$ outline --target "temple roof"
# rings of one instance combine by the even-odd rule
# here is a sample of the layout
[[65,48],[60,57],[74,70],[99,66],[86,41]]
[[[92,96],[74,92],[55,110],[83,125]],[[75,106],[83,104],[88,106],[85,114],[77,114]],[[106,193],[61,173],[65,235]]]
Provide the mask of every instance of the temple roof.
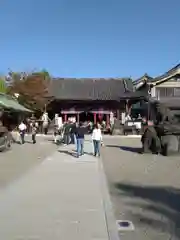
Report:
[[6,109],[13,110],[17,112],[32,112],[31,110],[26,108],[22,105],[18,103],[17,99],[11,96],[6,94],[0,93],[0,109]]
[[170,70],[163,74],[154,78],[149,76],[146,72],[142,77],[141,77],[133,81],[133,85],[137,85],[144,82],[144,83],[148,83],[148,84],[150,83],[154,85],[157,85],[167,81],[173,77],[177,75],[180,75],[180,64],[179,64],[174,67],[170,69]]
[[128,90],[132,92],[133,88],[132,80],[127,78],[82,78],[78,79],[74,78],[57,78],[59,79],[54,79],[51,81],[50,88],[50,94],[56,98],[56,99],[67,100],[117,100],[123,94]]
[[180,64],[177,65],[169,70],[169,71],[162,75],[154,78],[153,79],[151,82],[156,85],[166,81],[175,76],[180,74]]
[[152,76],[151,78],[146,72],[142,77],[139,78],[134,81],[133,82],[134,86],[135,85],[143,81],[145,82],[149,82],[153,80]]

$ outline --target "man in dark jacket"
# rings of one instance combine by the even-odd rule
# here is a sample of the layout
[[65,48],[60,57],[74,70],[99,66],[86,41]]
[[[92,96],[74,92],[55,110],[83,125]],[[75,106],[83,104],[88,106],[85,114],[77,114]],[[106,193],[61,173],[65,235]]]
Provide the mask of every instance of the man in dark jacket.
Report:
[[76,123],[72,123],[71,126],[70,136],[71,142],[69,143],[74,144],[76,144],[76,135],[77,123],[75,122]]
[[143,146],[142,148],[142,152],[145,153],[154,153],[158,154],[159,153],[161,148],[159,136],[158,138],[157,133],[153,125],[153,123],[152,121],[148,121],[148,122],[147,126],[146,126],[143,134],[141,140]]
[[69,122],[65,124],[64,127],[64,143],[65,145],[69,145],[70,141],[70,136],[71,126],[70,122]]
[[77,157],[79,157],[79,156],[84,154],[84,137],[87,130],[80,121],[79,125],[80,126],[76,128],[76,132],[77,146]]

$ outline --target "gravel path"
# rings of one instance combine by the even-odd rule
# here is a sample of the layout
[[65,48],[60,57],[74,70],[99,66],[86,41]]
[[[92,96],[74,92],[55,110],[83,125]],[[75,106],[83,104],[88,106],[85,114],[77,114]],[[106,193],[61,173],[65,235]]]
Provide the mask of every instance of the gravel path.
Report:
[[180,157],[166,157],[151,155],[142,155],[136,153],[136,148],[140,147],[140,139],[118,138],[109,137],[104,139],[105,146],[102,150],[103,163],[109,185],[109,189],[114,208],[115,214],[117,220],[128,220],[133,222],[135,230],[133,231],[120,232],[121,240],[131,239],[136,240],[146,239],[154,240],[158,239],[159,240],[180,239]]

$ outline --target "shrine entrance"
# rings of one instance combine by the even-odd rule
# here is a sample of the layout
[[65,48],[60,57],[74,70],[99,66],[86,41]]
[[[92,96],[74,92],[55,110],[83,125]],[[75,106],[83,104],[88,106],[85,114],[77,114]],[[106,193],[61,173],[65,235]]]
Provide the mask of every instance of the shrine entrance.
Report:
[[92,122],[94,121],[94,118],[93,113],[89,112],[82,112],[81,114],[80,112],[79,119],[81,122],[87,122],[89,121]]

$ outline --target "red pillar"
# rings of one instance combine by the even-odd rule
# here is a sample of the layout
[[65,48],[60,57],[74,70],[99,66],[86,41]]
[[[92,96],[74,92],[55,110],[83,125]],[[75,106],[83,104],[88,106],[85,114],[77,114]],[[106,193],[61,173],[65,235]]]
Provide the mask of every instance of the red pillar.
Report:
[[94,123],[95,125],[97,120],[96,117],[96,113],[94,113]]

